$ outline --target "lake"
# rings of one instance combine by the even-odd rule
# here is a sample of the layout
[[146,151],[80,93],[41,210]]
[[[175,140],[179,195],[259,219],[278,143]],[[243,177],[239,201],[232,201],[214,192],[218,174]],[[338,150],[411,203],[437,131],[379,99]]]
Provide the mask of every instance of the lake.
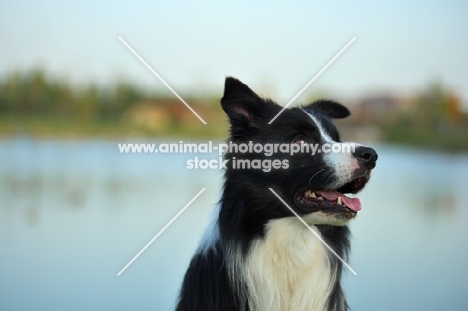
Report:
[[[185,161],[195,156],[184,154],[120,154],[115,141],[37,141],[20,138],[0,141],[0,310],[173,310],[183,275],[219,195],[223,174],[216,170],[187,170]],[[352,310],[468,310],[468,155],[455,155],[381,145],[377,145],[379,160],[370,182],[360,195],[363,208],[351,225],[353,234],[350,264],[359,275],[344,271],[344,289]],[[203,188],[208,188],[119,277],[117,273]]]

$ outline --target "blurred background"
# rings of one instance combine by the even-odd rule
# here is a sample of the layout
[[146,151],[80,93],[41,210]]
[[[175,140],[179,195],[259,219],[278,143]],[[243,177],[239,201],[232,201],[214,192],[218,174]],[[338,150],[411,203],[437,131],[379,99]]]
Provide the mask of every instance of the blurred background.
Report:
[[[359,196],[364,208],[351,226],[353,234],[351,265],[359,275],[344,272],[344,288],[352,310],[467,310],[468,200],[468,38],[463,29],[468,29],[468,3],[461,1],[394,1],[388,4],[371,1],[260,3],[241,1],[230,4],[207,1],[160,2],[156,1],[81,1],[74,3],[58,1],[4,0],[0,5],[0,310],[172,310],[185,271],[219,195],[223,172],[216,170],[188,170],[185,163],[197,154],[120,154],[118,142],[220,142],[227,137],[227,121],[219,105],[225,76],[236,76],[260,94],[286,104],[355,36],[357,40],[296,100],[295,105],[319,98],[334,98],[349,107],[353,116],[336,122],[344,139],[369,144],[379,152],[379,162],[369,185]],[[134,255],[203,188],[207,189],[120,277],[116,275]],[[202,124],[116,37],[120,36],[208,122]],[[217,154],[202,154],[206,158],[217,158]]]

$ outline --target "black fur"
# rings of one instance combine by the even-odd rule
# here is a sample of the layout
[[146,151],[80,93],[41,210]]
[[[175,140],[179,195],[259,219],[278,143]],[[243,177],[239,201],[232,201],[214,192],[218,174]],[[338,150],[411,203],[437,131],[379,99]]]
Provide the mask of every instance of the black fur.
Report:
[[[214,245],[198,251],[193,258],[185,276],[177,307],[177,311],[210,311],[249,310],[248,301],[248,290],[241,279],[229,274],[229,268],[235,255],[245,259],[254,240],[264,238],[266,225],[270,220],[291,216],[291,212],[267,189],[272,187],[300,216],[311,212],[296,206],[294,199],[297,192],[308,188],[323,189],[334,182],[334,178],[322,157],[308,154],[278,154],[268,157],[263,154],[254,154],[231,152],[224,156],[229,160],[229,167],[225,173],[225,180],[216,227],[219,233]],[[329,134],[335,141],[339,141],[339,133],[330,118],[343,118],[349,115],[348,109],[333,101],[318,101],[301,108],[293,108],[285,110],[271,125],[267,124],[282,108],[271,100],[259,98],[248,86],[233,78],[226,78],[225,92],[220,104],[228,116],[231,124],[229,140],[237,143],[250,141],[263,144],[270,143],[290,143],[299,138],[311,143],[323,143],[320,133],[304,110],[311,112],[318,118]],[[349,250],[349,229],[345,226],[317,225],[326,242],[341,256],[346,258]],[[233,159],[271,159],[288,160],[289,169],[278,169],[265,172],[260,169],[232,169]],[[342,263],[330,253],[331,270],[338,275],[331,294],[328,298],[328,310],[346,310],[347,306],[340,284]]]
[[239,300],[235,294],[228,277],[224,260],[223,252],[220,246],[216,245],[214,249],[210,249],[204,254],[196,254],[192,259],[189,267],[184,279],[184,285],[183,285],[177,310],[214,310],[221,310],[232,311],[241,310]]

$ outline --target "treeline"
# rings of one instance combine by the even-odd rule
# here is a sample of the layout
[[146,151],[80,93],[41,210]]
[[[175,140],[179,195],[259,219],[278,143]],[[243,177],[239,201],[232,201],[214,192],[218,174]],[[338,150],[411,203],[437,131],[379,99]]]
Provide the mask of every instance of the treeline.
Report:
[[[95,84],[83,85],[72,84],[65,79],[54,78],[42,70],[33,70],[26,72],[12,72],[0,78],[0,136],[10,136],[24,133],[43,137],[66,134],[91,137],[127,135],[166,136],[225,137],[227,129],[224,115],[219,105],[219,95],[200,98],[186,98],[208,123],[206,127],[171,94],[151,93],[137,86],[124,82],[104,86]],[[342,124],[349,127],[377,129],[379,138],[384,141],[415,146],[433,147],[448,150],[468,150],[468,115],[463,111],[461,100],[454,92],[439,83],[434,83],[408,97],[399,97],[393,94],[374,97],[362,97],[352,108],[352,117],[344,120]]]
[[400,126],[407,127],[407,126],[431,129],[439,129],[447,127],[451,127],[468,124],[468,119],[466,114],[462,108],[461,99],[452,91],[446,88],[441,83],[435,83],[428,86],[413,98],[409,100],[410,109],[403,109],[391,120]]
[[114,86],[104,87],[93,84],[82,86],[73,85],[62,79],[48,77],[43,70],[34,70],[23,73],[19,72],[13,72],[0,79],[0,114],[4,116],[57,117],[71,119],[100,119],[117,118],[132,105],[148,95],[136,86],[126,83],[118,83]]
[[83,85],[71,83],[65,79],[61,79],[48,75],[44,70],[33,70],[26,72],[12,72],[0,78],[0,137],[29,136],[41,138],[54,137],[74,138],[81,137],[101,137],[105,138],[130,136],[147,137],[224,137],[227,131],[227,124],[219,104],[219,96],[210,94],[202,97],[192,97],[181,94],[197,112],[201,114],[209,125],[205,125],[172,94],[163,90],[153,91],[126,82],[104,85],[93,84]]
[[468,116],[462,107],[461,99],[452,91],[438,83],[430,85],[425,89],[405,102],[406,106],[389,116],[382,126],[383,137],[385,141],[414,146],[429,147],[443,150],[458,151],[468,151]]

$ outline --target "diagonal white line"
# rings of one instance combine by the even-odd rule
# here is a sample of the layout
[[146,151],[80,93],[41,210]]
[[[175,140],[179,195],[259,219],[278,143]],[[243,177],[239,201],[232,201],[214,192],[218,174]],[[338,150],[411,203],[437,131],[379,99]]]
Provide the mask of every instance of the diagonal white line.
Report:
[[270,124],[282,113],[291,105],[293,101],[303,93],[325,70],[343,53],[351,44],[355,41],[356,37],[353,37],[351,41],[337,54],[319,71],[307,85],[303,87],[297,95],[290,100],[276,116],[272,118],[268,124]]
[[354,269],[351,268],[334,250],[325,242],[321,236],[317,233],[299,216],[282,198],[271,188],[268,189],[287,207],[315,236],[333,253],[354,275],[358,275],[357,274]]
[[188,204],[174,216],[169,223],[164,226],[156,235],[156,236],[151,239],[143,248],[143,249],[138,252],[133,258],[117,275],[118,276],[119,276],[137,259],[154,241],[172,224],[185,210],[187,208],[194,202],[197,197],[201,195],[206,189],[207,188],[202,188],[202,189],[191,201],[187,203]]
[[197,116],[200,121],[205,124],[207,124],[195,111],[195,110],[184,101],[184,99],[179,96],[170,86],[170,85],[165,82],[158,73],[157,73],[141,58],[139,54],[134,51],[126,42],[126,41],[119,36],[118,35],[118,39],[136,56],[153,74],[171,91],[187,108],[191,110],[193,114]]

